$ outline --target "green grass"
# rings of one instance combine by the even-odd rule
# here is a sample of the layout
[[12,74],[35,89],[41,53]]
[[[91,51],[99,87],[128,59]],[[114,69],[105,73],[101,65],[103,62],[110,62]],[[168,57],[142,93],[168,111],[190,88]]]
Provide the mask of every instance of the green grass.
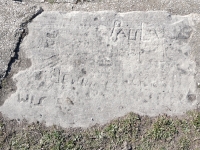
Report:
[[136,115],[138,114],[131,113],[122,118],[117,119],[112,121],[106,125],[102,126],[96,126],[86,129],[77,128],[75,129],[64,129],[60,127],[55,126],[51,127],[46,127],[40,123],[35,123],[29,124],[25,122],[20,124],[15,120],[7,120],[1,117],[0,126],[0,149],[23,150],[42,150],[40,149],[49,150],[89,150],[104,149],[109,150],[122,149],[128,147],[137,150],[166,150],[170,149],[177,150],[188,150],[192,149],[197,150],[200,146],[200,136],[199,132],[200,126],[200,112],[195,111],[185,115],[182,119],[175,117],[170,117],[165,115],[152,118],[150,117]]
[[195,113],[194,115],[193,113],[193,121],[192,122],[196,130],[199,131],[200,129],[200,114],[199,113]]
[[154,140],[172,140],[177,133],[178,135],[178,131],[177,129],[174,121],[168,117],[166,116],[162,116],[160,117],[153,123],[152,127],[149,131],[148,133],[148,137]]
[[179,150],[189,150],[191,145],[191,142],[189,138],[187,137],[181,137],[181,138],[178,144],[179,144]]

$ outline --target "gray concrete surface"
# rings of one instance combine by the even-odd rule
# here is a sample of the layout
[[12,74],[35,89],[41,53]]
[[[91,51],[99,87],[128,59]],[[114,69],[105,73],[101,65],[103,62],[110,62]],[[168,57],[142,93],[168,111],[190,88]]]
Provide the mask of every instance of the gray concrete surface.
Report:
[[20,47],[20,51],[22,51],[32,63],[31,67],[17,73],[13,77],[16,82],[17,87],[17,91],[8,98],[0,110],[6,117],[13,118],[26,119],[31,122],[34,121],[44,121],[47,125],[51,125],[55,124],[64,127],[86,127],[97,124],[104,124],[115,118],[120,117],[132,111],[144,115],[155,116],[160,114],[177,115],[182,115],[187,111],[197,108],[199,102],[195,76],[196,78],[196,59],[193,41],[199,20],[199,15],[192,14],[187,16],[170,15],[168,12],[141,12],[117,13],[108,11],[91,13],[83,12],[51,12],[44,12],[33,20],[28,26],[29,33],[24,39]]

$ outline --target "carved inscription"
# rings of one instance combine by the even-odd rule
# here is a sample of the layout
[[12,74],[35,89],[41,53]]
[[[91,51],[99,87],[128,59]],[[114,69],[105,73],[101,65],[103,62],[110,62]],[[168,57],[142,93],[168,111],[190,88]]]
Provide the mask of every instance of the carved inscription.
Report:
[[136,41],[141,40],[142,30],[140,29],[135,28],[134,30],[134,28],[130,28],[126,27],[127,28],[121,27],[121,21],[117,20],[114,22],[114,26],[112,30],[111,31],[111,38],[113,42],[115,42],[119,39],[121,39],[125,38],[129,40],[134,40]]
[[[188,42],[192,36],[193,29],[187,18],[171,17],[167,12],[153,13],[138,12],[119,15],[112,13],[104,14],[99,13],[95,14],[91,13],[82,14],[77,12],[69,14],[61,13],[51,16],[48,12],[44,12],[37,20],[29,25],[30,34],[26,37],[29,43],[23,45],[31,59],[32,63],[31,67],[23,72],[18,73],[15,77],[17,81],[18,85],[16,94],[12,95],[11,99],[17,98],[20,107],[30,107],[30,111],[39,111],[45,121],[56,120],[59,125],[70,126],[84,126],[93,125],[96,123],[103,123],[132,111],[143,114],[151,115],[155,115],[163,113],[172,114],[179,114],[185,111],[188,106],[192,108],[197,101],[196,86],[194,79],[195,71],[195,64],[190,55],[191,48]],[[39,25],[35,22],[41,21]],[[29,44],[33,45],[29,49]],[[44,108],[39,110],[40,106]],[[106,14],[108,17],[103,16]]]

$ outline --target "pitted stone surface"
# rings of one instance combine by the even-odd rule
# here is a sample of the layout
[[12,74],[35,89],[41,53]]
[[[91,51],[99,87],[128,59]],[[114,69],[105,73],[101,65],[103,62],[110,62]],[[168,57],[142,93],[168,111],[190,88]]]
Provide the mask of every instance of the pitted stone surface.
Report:
[[96,123],[103,124],[113,119],[124,115],[130,112],[134,112],[144,115],[154,116],[165,113],[169,115],[180,115],[189,110],[196,108],[198,102],[195,79],[195,63],[190,44],[193,35],[195,22],[195,15],[185,16],[172,16],[165,12],[141,12],[117,13],[108,11],[91,13],[83,12],[73,12],[69,13],[59,12],[44,12],[29,24],[29,33],[21,45],[21,49],[32,62],[32,66],[29,68],[16,74],[14,78],[17,84],[17,91],[8,98],[0,109],[2,113],[11,118],[24,118],[30,121],[45,121],[47,125],[57,124],[66,127],[87,127]]
[[31,3],[29,2],[36,3],[44,3],[44,2],[52,4],[57,3],[70,3],[75,4],[79,1],[77,0],[21,0],[22,2]]
[[12,57],[15,57],[15,51],[21,35],[24,30],[25,24],[31,20],[31,18],[42,11],[41,8],[30,4],[22,4],[18,2],[14,2],[11,0],[0,0],[0,49],[0,82],[5,77],[6,73],[10,68],[8,68]]

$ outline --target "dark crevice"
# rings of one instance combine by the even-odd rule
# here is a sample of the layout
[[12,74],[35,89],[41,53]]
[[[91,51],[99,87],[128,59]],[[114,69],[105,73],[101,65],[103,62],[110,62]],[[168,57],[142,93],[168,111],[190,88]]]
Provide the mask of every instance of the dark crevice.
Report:
[[3,78],[6,78],[9,74],[11,70],[13,62],[14,64],[16,60],[18,60],[19,55],[18,54],[20,49],[20,45],[24,38],[28,33],[28,26],[27,28],[28,23],[29,23],[36,17],[43,12],[43,10],[41,7],[39,11],[38,9],[38,12],[35,14],[28,20],[24,22],[20,25],[20,27],[23,31],[24,32],[20,33],[19,39],[16,45],[16,47],[13,52],[14,54],[13,58],[12,56],[11,58],[9,64],[8,62],[8,67],[6,71],[5,77]]
[[16,73],[16,72],[11,69],[13,68],[15,70],[13,67],[13,66],[16,62],[17,61],[22,58],[19,57],[20,45],[22,42],[24,38],[28,33],[28,23],[29,23],[36,17],[43,12],[43,9],[41,8],[38,9],[36,13],[29,18],[27,19],[23,22],[21,24],[19,27],[19,29],[22,31],[16,32],[16,36],[18,36],[18,43],[17,41],[16,46],[12,53],[13,53],[12,57],[11,57],[9,62],[8,65],[7,69],[4,76],[0,82],[0,106],[2,106],[9,95],[15,92],[17,88],[15,83],[12,78],[13,74]]

